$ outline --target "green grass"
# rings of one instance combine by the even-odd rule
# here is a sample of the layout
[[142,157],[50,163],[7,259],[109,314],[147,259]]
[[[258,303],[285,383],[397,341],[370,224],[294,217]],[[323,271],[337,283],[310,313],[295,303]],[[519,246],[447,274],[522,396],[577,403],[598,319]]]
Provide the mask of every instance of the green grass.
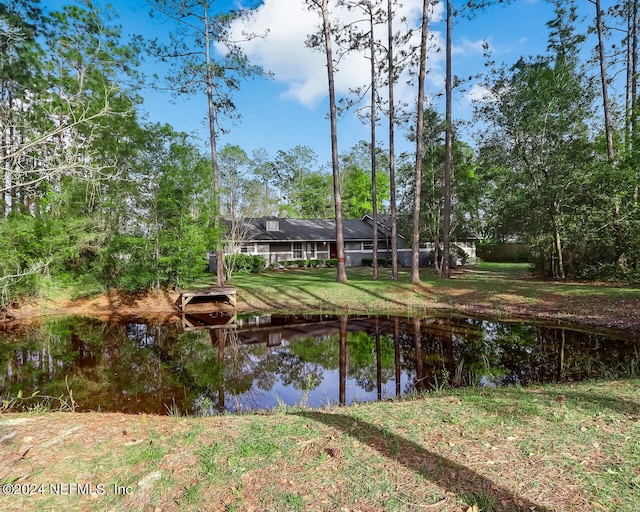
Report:
[[[386,293],[392,303],[394,293],[411,291],[415,286],[411,284],[409,269],[399,269],[399,281],[392,281],[390,268],[380,268],[380,278],[374,281],[369,267],[347,267],[347,283],[336,283],[336,270],[332,268],[315,268],[265,272],[257,274],[242,274],[233,276],[229,284],[237,287],[240,291],[249,295],[267,295],[273,292],[283,293],[283,297],[314,297],[325,300],[337,294],[337,298],[347,298],[371,300]],[[458,275],[454,270],[453,279],[443,279],[431,268],[421,270],[421,286],[425,288],[441,289],[445,296],[449,290],[468,290],[481,293],[512,293],[535,299],[550,294],[565,294],[569,296],[596,296],[613,298],[637,297],[640,292],[640,285],[614,285],[604,286],[600,283],[591,283],[537,279],[531,275],[529,265],[525,263],[484,263],[464,267],[464,273]],[[214,286],[215,277],[209,273],[205,273],[188,286],[195,289]]]
[[387,313],[416,316],[444,310],[451,314],[478,314],[506,319],[531,318],[572,321],[594,325],[618,325],[622,327],[632,322],[640,299],[639,286],[555,281],[537,279],[530,275],[527,264],[500,264],[485,263],[456,270],[452,279],[442,279],[431,268],[421,271],[421,284],[411,284],[408,268],[400,270],[398,282],[390,280],[390,269],[381,269],[379,280],[372,279],[370,268],[352,267],[347,268],[348,282],[336,283],[336,270],[329,268],[291,270],[234,276],[230,284],[238,288],[238,305],[243,310],[297,311],[310,310],[331,313]]
[[[421,282],[417,284],[410,283],[409,269],[401,268],[398,281],[391,280],[390,269],[381,267],[379,279],[373,280],[371,267],[347,267],[347,283],[336,283],[336,268],[317,268],[271,271],[255,274],[234,275],[229,284],[238,289],[237,301],[240,312],[251,311],[287,312],[308,311],[331,313],[377,314],[393,314],[407,316],[422,316],[444,311],[448,314],[472,315],[499,318],[505,320],[525,318],[583,323],[592,326],[613,326],[638,329],[637,310],[640,303],[640,285],[557,281],[536,278],[530,274],[528,264],[483,263],[455,269],[451,279],[444,279],[438,276],[432,268],[421,270]],[[215,278],[212,273],[204,272],[186,288],[195,289],[215,286]],[[123,299],[118,314],[145,314],[135,306],[138,296],[133,295],[130,302],[132,309],[127,311],[127,301]],[[162,303],[158,306],[173,307],[173,299],[168,301],[165,296]],[[56,313],[45,306],[41,309],[48,314]]]
[[[472,388],[443,391],[402,400],[323,410],[297,408],[268,414],[198,418],[181,418],[63,413],[4,415],[0,418],[0,430],[15,433],[0,445],[0,458],[5,461],[0,473],[2,483],[17,478],[24,482],[83,482],[90,477],[94,483],[116,483],[133,486],[131,496],[28,496],[12,500],[10,509],[0,496],[1,510],[75,509],[86,510],[144,510],[148,509],[215,510],[374,510],[407,511],[428,508],[454,512],[476,506],[477,510],[496,511],[529,510],[588,510],[635,511],[640,490],[640,379],[527,388]],[[83,425],[83,434],[62,444],[39,449],[39,443],[55,433],[55,424],[75,422]],[[31,447],[21,460],[23,439],[30,439]],[[123,428],[127,438],[139,444],[123,446]],[[26,418],[28,422],[6,423],[10,418]],[[138,483],[147,479],[150,483],[143,489]],[[148,476],[156,474],[162,477],[149,481]]]

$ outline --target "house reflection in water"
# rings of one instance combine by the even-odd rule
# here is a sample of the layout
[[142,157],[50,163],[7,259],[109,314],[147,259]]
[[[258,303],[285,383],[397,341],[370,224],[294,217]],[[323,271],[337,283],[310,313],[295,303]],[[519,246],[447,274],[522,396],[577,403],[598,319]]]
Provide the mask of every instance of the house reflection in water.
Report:
[[638,366],[639,342],[626,334],[618,337],[537,324],[456,317],[411,318],[293,314],[283,315],[234,316],[201,311],[184,315],[179,322],[109,322],[79,317],[49,319],[39,326],[0,327],[0,391],[3,396],[27,396],[45,388],[50,396],[64,395],[71,384],[78,411],[93,410],[139,413],[217,414],[226,411],[242,411],[303,404],[312,407],[389,399],[406,394],[456,386],[520,384],[572,381],[588,378],[619,378]]

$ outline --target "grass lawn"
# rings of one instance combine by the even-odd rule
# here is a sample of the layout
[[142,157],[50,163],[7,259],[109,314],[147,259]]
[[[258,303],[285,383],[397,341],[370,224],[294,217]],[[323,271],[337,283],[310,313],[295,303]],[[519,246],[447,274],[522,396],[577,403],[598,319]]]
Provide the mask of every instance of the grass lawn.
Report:
[[[398,281],[390,280],[390,269],[380,269],[380,279],[373,280],[370,268],[352,267],[347,268],[348,282],[336,283],[336,269],[330,268],[283,270],[233,276],[229,284],[237,287],[238,312],[282,312],[307,311],[331,313],[388,314],[419,316],[442,313],[498,318],[504,320],[533,319],[551,322],[566,322],[607,329],[621,329],[633,335],[640,333],[640,285],[633,284],[556,281],[535,278],[530,275],[527,264],[483,264],[454,269],[452,279],[442,279],[431,269],[422,269],[420,284],[410,283],[409,269],[400,269]],[[81,315],[114,318],[147,317],[152,314],[174,316],[180,291],[166,290],[132,293],[114,290],[94,296],[69,300],[80,293],[71,289],[21,305],[8,312],[10,318],[30,319],[42,315]],[[188,285],[188,290],[215,286],[215,277],[208,271]]]
[[[7,414],[0,416],[0,481],[17,485],[2,488],[0,510],[227,511],[469,511],[637,511],[640,492],[640,380],[527,388],[452,390],[409,399],[322,410],[278,409],[269,414],[196,418],[90,413]],[[94,495],[82,495],[73,487],[53,487],[49,484],[77,484]]]
[[[406,399],[322,410],[280,408],[270,413],[198,418],[94,413],[9,413],[0,408],[0,511],[62,510],[113,511],[400,511],[431,510],[451,512],[510,511],[637,511],[640,488],[640,379],[526,388],[450,390]],[[335,269],[291,270],[233,277],[240,310],[293,310],[421,315],[439,312],[576,322],[591,326],[623,329],[626,336],[637,337],[640,330],[640,289],[636,286],[537,280],[530,276],[526,265],[484,264],[456,270],[452,279],[445,281],[426,269],[419,284],[410,284],[408,271],[401,272],[399,281],[391,281],[385,268],[377,281],[370,278],[371,269],[348,268],[348,283],[335,283]],[[104,311],[136,311],[137,297],[108,297],[101,302]],[[146,303],[171,312],[176,295],[165,294]],[[83,311],[96,312],[96,303],[79,303]],[[212,286],[211,274],[193,286]]]
[[527,264],[498,264],[484,263],[454,270],[452,279],[439,278],[432,269],[422,270],[420,284],[411,284],[408,268],[400,270],[398,282],[390,280],[390,269],[381,269],[379,280],[372,279],[370,268],[356,267],[348,268],[348,281],[342,284],[335,281],[336,270],[331,268],[286,270],[234,276],[230,284],[238,288],[239,307],[244,310],[322,310],[326,312],[391,313],[406,315],[422,315],[437,311],[508,318],[536,318],[544,320],[576,322],[601,327],[640,329],[640,286],[603,283],[564,282],[532,278]]

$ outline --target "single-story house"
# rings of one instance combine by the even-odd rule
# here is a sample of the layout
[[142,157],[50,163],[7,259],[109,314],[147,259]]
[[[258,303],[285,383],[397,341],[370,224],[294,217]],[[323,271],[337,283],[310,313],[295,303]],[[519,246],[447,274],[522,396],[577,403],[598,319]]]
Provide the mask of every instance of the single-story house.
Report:
[[[302,219],[267,217],[246,220],[238,230],[242,243],[238,243],[239,253],[264,256],[267,265],[287,260],[308,259],[324,259],[337,258],[337,250],[335,226],[335,219]],[[361,265],[363,258],[372,257],[373,245],[373,221],[370,215],[358,220],[343,220],[343,228],[345,247],[345,263],[349,266]],[[391,231],[378,222],[378,258],[390,257],[391,247]],[[215,270],[215,254],[209,254],[210,269]],[[404,238],[398,234],[397,241],[399,249],[404,247]]]
[[[308,260],[315,259],[324,260],[337,257],[337,249],[335,227],[335,219],[305,219],[266,217],[246,220],[237,230],[239,241],[235,252],[263,256],[268,266],[282,261],[304,259]],[[350,266],[362,265],[363,258],[372,258],[373,246],[373,216],[367,215],[360,219],[343,219],[343,228],[345,247],[345,265]],[[378,258],[391,258],[391,230],[382,223],[378,221]],[[398,262],[400,266],[411,266],[411,248],[404,249],[405,241],[403,236],[397,234]],[[423,246],[420,250],[420,266],[426,266],[433,263],[430,254],[433,247]],[[475,258],[475,245],[462,247],[471,257],[472,262]],[[215,253],[209,253],[209,269],[215,273]]]

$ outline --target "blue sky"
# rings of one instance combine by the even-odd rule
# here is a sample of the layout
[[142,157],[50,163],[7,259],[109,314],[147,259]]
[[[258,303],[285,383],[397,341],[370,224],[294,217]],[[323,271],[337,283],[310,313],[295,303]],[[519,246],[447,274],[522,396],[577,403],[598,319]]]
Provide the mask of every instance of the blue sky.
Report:
[[[251,61],[274,73],[272,79],[257,78],[246,82],[233,99],[243,119],[225,125],[229,132],[220,136],[219,145],[237,144],[249,154],[254,150],[263,147],[273,156],[277,150],[287,150],[298,145],[308,145],[317,152],[320,165],[330,161],[330,149],[326,68],[323,54],[313,52],[304,46],[305,35],[320,21],[316,14],[307,11],[302,0],[264,0],[252,21],[251,28],[262,31],[268,28],[269,33],[265,39],[255,41],[245,47]],[[496,62],[514,63],[519,57],[544,53],[548,34],[545,23],[554,16],[552,7],[543,0],[515,0],[511,5],[492,7],[471,20],[461,20],[453,27],[454,73],[464,77],[483,70],[482,41],[487,40]],[[204,96],[174,99],[167,93],[161,93],[149,88],[142,92],[145,101],[143,107],[150,121],[171,124],[175,129],[198,135],[206,148],[206,100]],[[94,0],[97,5],[111,4],[117,13],[125,37],[136,34],[152,37],[168,33],[170,26],[150,17],[142,0]],[[349,88],[366,82],[368,62],[360,56],[354,56],[340,63],[337,78],[338,94],[346,94]],[[338,124],[339,150],[345,151],[362,139],[368,140],[370,130],[352,113],[347,113]],[[441,91],[444,68],[443,52],[433,50],[428,58],[429,74],[426,93],[434,97]],[[454,117],[468,119],[471,112],[469,95],[479,91],[476,87],[470,91],[457,93],[454,103]],[[421,0],[404,0],[403,11],[413,26],[419,22]],[[444,37],[444,21],[436,21],[443,9],[440,3],[435,9],[431,30],[436,44]],[[409,101],[416,95],[415,87],[399,84],[397,94]],[[162,67],[148,61],[143,71],[162,74]],[[400,133],[396,140],[400,150],[412,150],[411,146]],[[72,0],[49,0],[45,4],[52,10],[68,3]],[[381,123],[379,145],[386,148],[386,127]],[[592,17],[590,2],[578,1],[587,16]],[[218,0],[220,6],[232,2]],[[612,2],[604,1],[604,9]],[[466,3],[454,0],[454,5]]]

